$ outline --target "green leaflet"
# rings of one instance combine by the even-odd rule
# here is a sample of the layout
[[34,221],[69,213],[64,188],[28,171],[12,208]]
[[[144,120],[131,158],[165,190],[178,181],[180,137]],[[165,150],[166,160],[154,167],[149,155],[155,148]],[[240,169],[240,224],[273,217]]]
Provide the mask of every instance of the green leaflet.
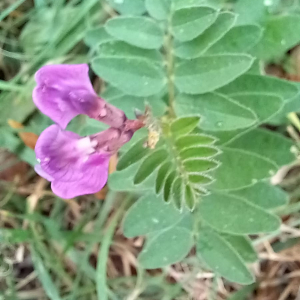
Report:
[[225,95],[213,93],[208,93],[201,95],[193,95],[195,96],[181,94],[176,98],[175,109],[179,116],[189,115],[193,113],[199,113],[201,116],[200,126],[203,130],[216,131],[225,131],[249,127],[253,125],[257,122],[257,117],[253,110],[239,102]]
[[190,159],[185,159],[183,162],[183,164],[188,173],[201,172],[208,172],[215,169],[219,166],[218,162],[214,161],[215,160],[210,160],[203,158],[188,158]]
[[[293,141],[275,132],[270,131],[262,128],[257,128],[237,138],[231,142],[226,145],[233,149],[238,149],[242,150],[249,151],[257,155],[268,158],[270,160],[279,167],[290,163],[295,160],[295,155],[290,151],[293,145]],[[256,142],[253,143],[254,138]]]
[[181,211],[182,210],[185,203],[184,192],[184,183],[182,178],[181,177],[177,177],[173,183],[171,192],[173,201],[176,208]]
[[218,9],[220,6],[219,0],[177,0],[173,1],[173,10],[179,10],[185,8],[189,8],[206,7],[210,7],[216,9]]
[[159,93],[165,85],[165,79],[163,70],[145,59],[133,57],[129,57],[125,59],[120,57],[97,57],[92,62],[92,66],[95,72],[101,77],[126,94],[137,96],[150,96]]
[[205,134],[188,134],[190,135],[182,136],[178,137],[175,142],[176,147],[180,148],[178,149],[183,149],[195,146],[204,145],[211,145],[215,143],[216,141],[217,140],[213,137]]
[[268,178],[271,176],[272,172],[277,169],[277,165],[273,161],[268,158],[247,150],[237,148],[225,147],[224,146],[220,148],[223,151],[222,156],[222,163],[220,167],[214,172],[214,177],[218,179],[212,184],[212,188],[218,190],[232,190],[239,189],[244,187],[253,185],[255,183],[260,180]]
[[171,5],[172,0],[146,0],[145,3],[148,13],[154,18],[158,19],[159,20],[164,20],[168,19],[169,13],[170,13]]
[[161,190],[163,187],[168,174],[171,172],[172,168],[172,162],[170,161],[168,161],[161,165],[158,171],[156,179],[155,188],[156,194],[158,194],[162,191]]
[[251,56],[244,54],[217,54],[219,55],[204,56],[187,61],[177,62],[175,70],[175,84],[181,93],[194,94],[203,94],[212,91],[229,83],[247,71],[251,66],[253,62],[253,58]]
[[182,150],[179,154],[179,155],[183,161],[184,160],[191,158],[204,157],[202,158],[209,157],[213,157],[219,154],[220,153],[218,149],[214,147],[200,146],[197,147],[192,147],[185,149]]
[[234,235],[226,234],[222,233],[221,235],[238,253],[244,261],[248,263],[252,263],[256,261],[257,259],[257,254],[254,249],[251,242],[250,238],[246,238],[245,236]]
[[257,125],[267,121],[271,119],[279,112],[283,109],[284,105],[283,99],[277,96],[272,95],[268,95],[258,94],[252,93],[254,94],[237,95],[233,96],[233,99],[242,105],[247,107],[253,111],[254,111],[257,117]]
[[192,173],[190,174],[189,175],[189,180],[192,184],[199,185],[206,185],[211,183],[214,179],[210,176],[206,174]]
[[214,271],[229,280],[243,284],[251,284],[254,280],[253,276],[247,268],[244,262],[239,254],[225,238],[217,232],[207,226],[203,227],[201,226],[199,229],[199,235],[196,242],[197,255]]
[[175,38],[181,41],[188,41],[193,39],[200,35],[204,31],[212,25],[215,21],[217,17],[217,13],[214,9],[210,7],[200,6],[193,7],[187,7],[176,10],[172,15],[172,20],[171,22],[173,34]]
[[105,43],[101,43],[101,44],[98,48],[99,54],[98,52],[98,57],[114,57],[126,59],[127,58],[135,58],[144,59],[152,63],[156,63],[158,67],[162,66],[162,62],[163,58],[160,52],[156,50],[148,49],[143,49],[131,45],[121,41],[117,41],[113,40],[114,41],[109,41]]
[[[234,4],[234,10],[239,16],[238,20],[238,24],[255,24],[260,23],[267,12],[268,8],[269,8],[264,1],[258,0],[240,0]],[[274,3],[270,3],[271,5]]]
[[184,216],[190,216],[189,212],[184,214],[179,212],[176,208],[162,201],[161,196],[150,193],[149,194],[140,198],[128,211],[124,219],[123,226],[123,231],[125,236],[129,238],[134,237],[141,235],[146,235],[158,232],[158,233],[176,225],[177,227],[185,226],[180,223]]
[[122,14],[127,15],[142,15],[145,11],[145,5],[144,0],[134,0],[136,1],[128,0],[119,1],[111,0],[107,0],[112,7]]
[[[296,86],[291,82],[281,79],[275,77],[258,75],[248,74],[244,74],[229,84],[225,86],[218,90],[219,93],[228,95],[233,96],[243,94],[253,94],[271,95],[278,96],[284,99],[285,102],[290,100],[298,94],[298,90]],[[255,90],[253,90],[253,86],[255,86]]]
[[177,177],[176,176],[176,170],[172,170],[172,167],[171,170],[167,177],[166,178],[164,183],[163,192],[163,197],[165,202],[169,203],[171,201],[170,197],[172,196],[171,191],[173,187],[173,185]]
[[228,12],[224,12],[219,14],[217,20],[206,30],[202,34],[196,38],[190,41],[183,43],[177,43],[177,47],[175,44],[175,55],[182,58],[189,59],[198,57],[202,55],[208,49],[226,34],[226,33],[234,24],[236,20],[236,16],[233,14]]
[[97,26],[99,27],[95,27],[87,31],[85,36],[84,40],[86,44],[87,45],[92,48],[95,48],[103,43],[104,43],[115,40],[112,36],[107,33],[104,27],[105,26]]
[[154,172],[154,170],[158,168],[162,163],[166,161],[168,154],[166,150],[164,149],[159,149],[155,151],[150,153],[144,160],[138,169],[136,174],[134,178],[134,184],[138,184],[142,182],[149,176]]
[[152,269],[161,268],[173,264],[182,260],[188,253],[192,247],[193,243],[192,235],[190,231],[184,228],[177,227],[173,227],[157,234],[151,236],[147,241],[143,249],[138,258],[142,266],[147,269]]
[[184,194],[186,205],[190,210],[193,210],[196,204],[196,197],[195,193],[192,188],[191,185],[186,185],[185,187]]
[[246,199],[250,202],[264,209],[270,209],[287,204],[288,200],[288,194],[278,187],[274,186],[267,182],[259,182],[251,186],[231,192],[233,194]]
[[131,165],[142,159],[144,156],[150,152],[150,149],[143,146],[145,140],[144,138],[140,140],[135,144],[123,155],[119,161],[117,166],[117,170],[121,170],[125,169]]
[[[218,135],[220,138],[225,139],[221,148],[222,152],[222,165],[214,174],[215,178],[219,179],[213,184],[212,188],[224,190],[231,190],[240,189],[254,184],[263,179],[267,179],[274,175],[276,171],[280,166],[291,163],[295,159],[294,155],[291,151],[292,142],[286,138],[277,133],[274,133],[264,129],[257,129],[246,132],[231,133],[228,138]],[[234,175],[239,173],[239,176]],[[229,141],[225,142],[227,138]]]
[[228,195],[224,193],[213,193],[204,198],[199,205],[199,213],[201,218],[216,230],[227,233],[240,235],[247,234],[255,234],[265,232],[271,232],[277,230],[280,225],[280,219],[276,216],[271,214],[259,207],[247,201],[246,199],[231,195]]
[[[299,105],[297,96],[299,92],[296,84],[288,81],[273,77],[250,74],[246,74],[238,78],[228,85],[220,89],[219,92],[224,95],[225,94],[235,99],[241,103],[247,105],[247,101],[256,114],[265,115],[265,117],[261,118],[260,123],[267,121],[271,123],[278,123],[278,120],[284,119],[286,114],[291,111],[298,109]],[[279,97],[281,98],[282,104],[280,104],[279,99],[272,98],[271,96],[278,98]],[[259,101],[256,106],[254,102],[254,97]],[[267,98],[270,105],[266,105]],[[245,98],[246,103],[241,102]],[[253,86],[255,86],[255,91],[253,90]],[[241,95],[242,99],[238,99]],[[273,105],[273,111],[271,108]]]
[[107,21],[105,28],[109,34],[118,39],[128,43],[135,46],[147,49],[156,49],[161,47],[163,42],[163,33],[159,26],[155,23],[152,19],[144,17],[117,17]]
[[176,120],[171,124],[170,129],[171,132],[175,137],[185,135],[189,133],[194,130],[197,126],[199,122],[200,118],[198,117],[188,117],[184,118],[181,118]]
[[251,49],[258,43],[262,36],[262,30],[260,26],[254,25],[245,25],[241,26],[233,27],[229,32],[225,34],[223,38],[219,40],[209,48],[206,52],[206,54],[211,54],[234,53],[247,53]]

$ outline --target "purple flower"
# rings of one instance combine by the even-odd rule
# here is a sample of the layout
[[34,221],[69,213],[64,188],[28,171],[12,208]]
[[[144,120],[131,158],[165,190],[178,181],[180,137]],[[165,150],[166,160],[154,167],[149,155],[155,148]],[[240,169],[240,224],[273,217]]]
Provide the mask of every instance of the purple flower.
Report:
[[[80,195],[96,193],[106,184],[108,176],[108,168],[110,156],[131,139],[135,131],[144,126],[143,120],[128,120],[124,112],[107,103],[95,93],[88,76],[88,65],[51,65],[42,67],[35,75],[37,86],[33,92],[33,100],[37,107],[46,115],[58,124],[49,127],[41,133],[35,148],[36,156],[39,163],[35,168],[36,172],[41,176],[50,181],[53,192],[63,198],[72,198]],[[83,114],[107,124],[112,127],[104,131],[90,136],[82,137],[72,132],[63,131],[71,119],[79,114]]]
[[92,194],[98,192],[106,183],[108,176],[108,168],[110,156],[118,151],[120,147],[131,139],[134,131],[127,131],[125,132],[120,129],[110,128],[98,134],[82,137],[72,132],[62,130],[58,125],[52,125],[42,132],[37,142],[35,149],[36,155],[39,162],[35,169],[38,174],[51,182],[51,186],[54,193],[62,198],[71,198],[85,194]]
[[37,85],[33,92],[33,100],[36,106],[46,115],[58,124],[64,129],[73,118],[80,114],[84,114],[90,117],[98,120],[110,126],[117,128],[123,126],[126,117],[123,111],[109,104],[98,96],[94,91],[88,75],[88,65],[83,64],[77,65],[48,65],[43,67],[36,73],[35,78]]

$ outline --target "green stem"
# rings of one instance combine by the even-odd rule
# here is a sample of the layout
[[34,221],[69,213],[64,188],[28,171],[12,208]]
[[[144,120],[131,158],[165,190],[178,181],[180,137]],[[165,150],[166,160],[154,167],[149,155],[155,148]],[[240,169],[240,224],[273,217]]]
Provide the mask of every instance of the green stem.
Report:
[[174,106],[175,98],[174,77],[174,66],[173,45],[173,38],[171,32],[170,25],[170,21],[169,21],[167,37],[166,36],[165,50],[166,54],[167,74],[168,84],[169,104],[169,113],[170,117],[175,118],[176,116]]
[[298,130],[300,133],[300,121],[296,113],[289,113],[288,116],[288,118],[291,122]]
[[108,300],[108,296],[107,277],[107,262],[109,254],[109,250],[114,234],[116,228],[119,222],[119,220],[130,198],[131,197],[127,197],[122,203],[116,212],[111,221],[102,241],[98,255],[98,259],[96,277],[96,284],[98,299],[101,300]]
[[0,90],[5,91],[22,91],[24,90],[23,86],[16,84],[15,84],[12,82],[0,80]]

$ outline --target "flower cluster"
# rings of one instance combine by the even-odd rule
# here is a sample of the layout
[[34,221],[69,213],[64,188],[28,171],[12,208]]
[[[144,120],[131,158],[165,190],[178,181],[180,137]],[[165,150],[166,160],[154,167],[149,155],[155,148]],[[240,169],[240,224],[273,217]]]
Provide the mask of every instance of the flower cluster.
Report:
[[[108,168],[110,156],[118,151],[120,147],[131,139],[135,131],[144,125],[140,120],[128,120],[124,112],[106,102],[96,94],[88,77],[88,67],[85,63],[78,65],[50,65],[42,67],[37,73],[35,77],[37,84],[33,92],[33,101],[40,111],[51,118],[56,124],[49,127],[42,132],[35,147],[36,156],[39,163],[35,168],[36,172],[41,176],[50,181],[53,192],[63,198],[71,198],[79,195],[97,193],[105,184],[108,177]],[[83,114],[111,126],[107,130],[90,136],[82,137],[65,129],[70,121],[79,114]]]

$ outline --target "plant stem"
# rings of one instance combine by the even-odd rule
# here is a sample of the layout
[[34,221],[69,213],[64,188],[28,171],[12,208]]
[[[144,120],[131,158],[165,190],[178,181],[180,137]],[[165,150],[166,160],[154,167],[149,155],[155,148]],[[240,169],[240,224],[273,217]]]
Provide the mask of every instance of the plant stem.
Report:
[[173,74],[174,72],[174,67],[173,46],[173,38],[171,33],[170,24],[171,22],[169,21],[167,34],[165,46],[166,57],[167,71],[168,86],[169,102],[169,113],[170,117],[175,118],[176,114],[175,113],[174,105],[175,99],[174,78]]
[[96,277],[96,286],[98,298],[100,300],[108,300],[108,296],[107,277],[107,263],[109,254],[109,250],[114,234],[116,228],[124,210],[130,199],[130,195],[123,200],[123,201],[113,216],[102,241],[100,249],[98,255],[97,272]]
[[298,117],[296,113],[289,113],[288,116],[288,118],[291,122],[298,130],[300,133],[300,122]]

